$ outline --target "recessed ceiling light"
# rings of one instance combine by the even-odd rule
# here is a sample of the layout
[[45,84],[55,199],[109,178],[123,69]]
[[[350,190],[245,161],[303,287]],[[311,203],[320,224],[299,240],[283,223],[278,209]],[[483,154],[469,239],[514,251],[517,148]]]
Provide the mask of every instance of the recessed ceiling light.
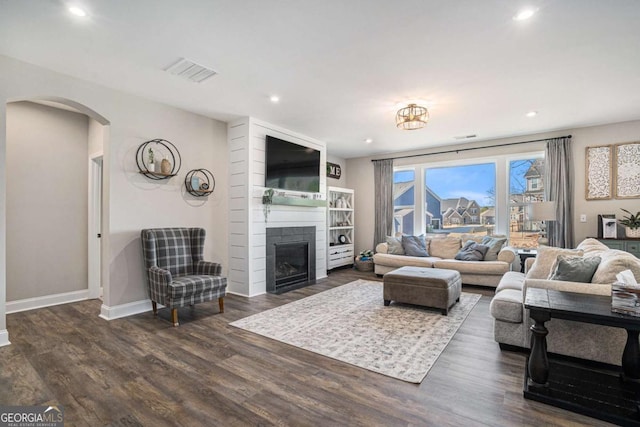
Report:
[[85,17],[87,16],[87,12],[84,10],[80,8],[75,6],[72,6],[68,8],[69,12],[76,16],[81,17]]
[[373,142],[373,139],[371,138],[367,138],[363,141],[368,144],[369,144]]
[[273,103],[278,103],[280,99],[278,96],[274,95],[270,97],[270,101]]
[[513,20],[520,21],[526,20],[532,17],[537,11],[537,9],[525,9],[521,11],[518,14],[513,17]]
[[527,113],[526,112],[526,117],[532,118],[533,117],[537,116],[538,112],[536,111],[531,111]]

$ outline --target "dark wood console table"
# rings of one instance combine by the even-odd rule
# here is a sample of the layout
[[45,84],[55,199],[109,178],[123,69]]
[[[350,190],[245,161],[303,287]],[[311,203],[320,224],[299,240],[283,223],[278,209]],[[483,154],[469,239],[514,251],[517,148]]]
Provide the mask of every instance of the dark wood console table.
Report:
[[[528,288],[526,296],[525,305],[535,323],[531,328],[532,334],[532,346],[527,366],[524,397],[618,424],[625,425],[640,425],[640,347],[638,339],[640,331],[640,318],[633,317],[611,312],[611,297],[533,288]],[[596,369],[590,366],[550,359],[547,354],[546,336],[548,332],[544,324],[553,318],[624,328],[627,332],[627,339],[621,363],[623,372],[604,369]]]

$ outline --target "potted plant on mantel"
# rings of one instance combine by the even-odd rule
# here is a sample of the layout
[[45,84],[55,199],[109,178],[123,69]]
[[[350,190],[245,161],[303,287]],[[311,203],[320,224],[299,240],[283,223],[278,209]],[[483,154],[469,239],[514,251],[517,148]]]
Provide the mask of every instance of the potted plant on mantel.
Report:
[[629,215],[622,217],[624,218],[618,222],[626,227],[625,228],[626,237],[631,238],[640,238],[640,211],[634,215],[629,211],[625,209],[620,209]]
[[262,196],[263,211],[265,219],[265,224],[268,220],[268,218],[271,208],[272,203],[273,205],[273,200],[274,190],[271,188],[267,188],[264,192]]

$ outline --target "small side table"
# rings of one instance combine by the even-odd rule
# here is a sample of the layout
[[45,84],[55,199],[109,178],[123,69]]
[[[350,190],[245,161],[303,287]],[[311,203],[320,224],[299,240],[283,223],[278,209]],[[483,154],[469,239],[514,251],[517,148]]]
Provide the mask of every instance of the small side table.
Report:
[[525,263],[526,259],[534,257],[538,256],[537,255],[537,250],[533,249],[517,249],[517,254],[519,255],[521,263],[521,272],[524,273],[525,271]]

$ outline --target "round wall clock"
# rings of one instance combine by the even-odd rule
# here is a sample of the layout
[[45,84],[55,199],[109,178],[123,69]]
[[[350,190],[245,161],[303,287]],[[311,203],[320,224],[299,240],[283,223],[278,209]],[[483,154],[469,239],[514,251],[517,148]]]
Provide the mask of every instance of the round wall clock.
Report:
[[343,244],[347,242],[347,239],[345,235],[339,235],[338,239],[339,243]]

